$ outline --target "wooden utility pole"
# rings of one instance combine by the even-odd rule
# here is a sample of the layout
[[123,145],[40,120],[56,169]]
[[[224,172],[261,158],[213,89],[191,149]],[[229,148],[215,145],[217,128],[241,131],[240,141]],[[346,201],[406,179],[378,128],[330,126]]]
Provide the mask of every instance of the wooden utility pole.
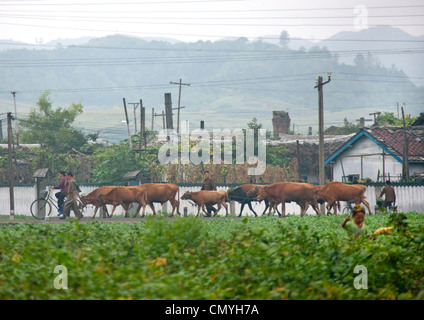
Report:
[[402,164],[403,178],[405,182],[409,182],[409,172],[408,153],[409,153],[408,146],[408,142],[405,121],[404,107],[401,108],[402,113],[403,127],[404,146]]
[[166,129],[173,129],[173,119],[172,108],[172,104],[171,93],[165,93],[165,105],[166,123]]
[[363,117],[359,118],[361,119],[356,119],[357,122],[358,120],[360,124],[360,128],[364,128],[365,126],[365,121],[372,121],[372,119],[366,119]]
[[9,182],[10,204],[10,220],[14,220],[14,171],[12,157],[12,123],[11,123],[13,118],[11,112],[7,112],[7,123],[8,143],[8,147],[9,169]]
[[144,108],[142,103],[142,99],[140,99],[140,135],[139,150],[140,148],[139,158],[141,158],[141,141],[143,137],[144,143],[144,150],[146,150],[146,141],[145,122],[145,108]]
[[125,111],[126,120],[128,131],[129,141],[129,145],[132,150],[132,144],[130,131],[129,124],[128,112],[127,111],[126,102],[125,98],[123,98],[123,102]]
[[380,112],[376,112],[372,113],[369,113],[369,115],[373,115],[374,117],[374,125],[377,125],[377,117],[382,113]]
[[11,94],[13,95],[14,103],[15,119],[16,123],[15,124],[16,134],[17,142],[16,140],[17,146],[18,148],[19,146],[19,136],[18,119],[17,115],[16,98],[16,91],[12,91]]
[[[331,73],[328,73],[328,79],[325,83],[320,75],[317,80],[317,84],[314,88],[318,88],[318,102],[319,108],[318,106],[319,122],[319,185],[325,185],[325,169],[324,162],[325,158],[324,157],[324,119],[323,90],[323,86],[331,81]],[[325,215],[325,209],[324,205],[321,205],[321,214],[324,213]]]
[[179,79],[179,82],[170,82],[170,84],[178,84],[179,86],[179,97],[178,101],[177,124],[177,133],[180,133],[180,113],[181,105],[180,107],[181,97],[181,89],[182,85],[189,86],[191,85],[187,83],[182,83],[182,79]]

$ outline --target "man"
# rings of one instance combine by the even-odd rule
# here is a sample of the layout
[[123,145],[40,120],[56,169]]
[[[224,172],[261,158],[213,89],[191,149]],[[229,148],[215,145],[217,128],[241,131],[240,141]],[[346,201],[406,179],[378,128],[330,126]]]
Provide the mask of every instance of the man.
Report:
[[83,216],[79,209],[77,201],[78,191],[78,187],[72,173],[68,172],[68,193],[67,200],[64,207],[64,213],[62,218],[59,219],[65,219],[68,215],[70,218],[70,209],[72,208],[76,217],[80,220],[84,217]]
[[[208,190],[217,191],[216,185],[212,179],[210,177],[210,173],[209,171],[205,171],[204,174],[204,179],[203,184],[201,190]],[[211,212],[212,210],[214,214],[215,213],[217,209],[213,207],[206,207],[207,209],[207,216],[209,217],[211,216]]]
[[68,188],[66,172],[64,171],[60,171],[59,173],[60,181],[58,185],[51,187],[51,189],[60,189],[61,191],[56,193],[55,195],[58,200],[58,204],[59,212],[58,216],[62,215],[63,213],[64,198],[67,196],[68,192]]
[[385,200],[383,204],[387,211],[388,210],[394,205],[396,204],[396,197],[394,188],[391,185],[391,183],[389,179],[388,181],[387,179],[386,184],[382,191],[380,195],[380,199],[384,194],[385,196]]

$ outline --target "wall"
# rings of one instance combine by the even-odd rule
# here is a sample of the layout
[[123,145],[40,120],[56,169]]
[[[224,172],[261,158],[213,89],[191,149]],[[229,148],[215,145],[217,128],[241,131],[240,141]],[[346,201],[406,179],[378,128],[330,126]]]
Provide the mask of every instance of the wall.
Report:
[[[424,213],[424,186],[403,186],[394,186],[397,197],[398,212],[407,212],[414,211]],[[31,215],[29,209],[30,205],[35,198],[35,187],[14,187],[15,205],[15,214]],[[9,215],[10,210],[9,197],[9,187],[0,187],[0,215]],[[381,193],[382,186],[368,186],[365,194],[373,212],[376,204],[376,197]],[[182,215],[184,211],[184,207],[187,207],[188,214],[197,214],[197,207],[187,200],[180,200],[180,211]],[[286,213],[300,214],[300,208],[293,202],[286,205]],[[189,186],[180,186],[180,197],[187,191],[196,191],[200,190],[200,185],[193,185]],[[260,216],[265,208],[265,203],[252,202],[252,207]],[[168,212],[172,209],[169,202],[163,207],[159,204],[154,204],[157,213],[163,210]],[[85,217],[92,217],[94,210],[94,206],[88,206],[84,213]],[[98,186],[81,186],[82,193],[87,194]],[[255,216],[246,205],[243,211],[243,216]],[[239,203],[234,202],[234,213],[238,215],[241,207]],[[123,215],[124,211],[120,205],[115,211],[114,215]],[[228,190],[228,186],[218,186],[217,190]],[[311,207],[307,210],[307,214],[316,215]],[[148,206],[145,211],[147,215],[153,214],[151,210]],[[225,208],[222,208],[218,214],[221,216],[225,215]],[[110,212],[112,206],[108,206]],[[346,205],[342,201],[342,206]],[[281,210],[281,204],[278,209]],[[99,217],[99,212],[96,216]],[[55,211],[53,214],[56,215]]]

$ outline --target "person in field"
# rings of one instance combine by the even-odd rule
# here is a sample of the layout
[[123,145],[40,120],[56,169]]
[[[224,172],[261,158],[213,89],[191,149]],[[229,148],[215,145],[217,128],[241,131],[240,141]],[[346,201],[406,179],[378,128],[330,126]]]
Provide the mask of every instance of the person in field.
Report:
[[65,171],[60,171],[59,174],[60,181],[58,185],[51,187],[51,189],[60,189],[60,192],[57,192],[55,195],[57,199],[58,207],[58,216],[62,215],[63,214],[64,204],[64,200],[66,197],[68,193],[67,175]]
[[[204,179],[203,184],[201,190],[204,190],[217,191],[217,188],[215,183],[210,177],[210,173],[209,171],[205,171],[204,174]],[[207,216],[210,217],[212,212],[214,213],[218,210],[212,206],[206,208],[207,210]]]
[[392,207],[392,206],[396,204],[396,196],[394,188],[391,185],[391,184],[390,180],[387,180],[385,186],[382,191],[379,197],[381,198],[384,194],[385,195],[385,199],[383,205],[386,209],[386,210],[390,210]]
[[66,219],[66,217],[70,217],[70,212],[71,208],[72,208],[76,217],[80,220],[84,217],[80,210],[78,206],[77,199],[79,191],[78,192],[79,188],[74,178],[72,173],[68,172],[68,193],[67,200],[64,206],[64,210],[63,217],[59,218],[61,219]]
[[361,205],[356,205],[352,211],[352,218],[349,214],[343,222],[341,226],[346,230],[348,234],[356,238],[359,236],[366,236],[371,237],[372,233],[370,229],[364,224],[365,212],[365,208]]

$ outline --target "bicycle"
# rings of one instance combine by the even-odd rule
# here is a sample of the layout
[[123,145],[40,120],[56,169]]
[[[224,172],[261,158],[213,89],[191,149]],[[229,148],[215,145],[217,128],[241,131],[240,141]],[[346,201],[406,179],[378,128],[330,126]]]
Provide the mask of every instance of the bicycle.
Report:
[[348,214],[352,212],[353,208],[352,205],[356,202],[352,201],[346,201],[346,204],[342,211],[342,214]]
[[[42,220],[46,220],[50,215],[52,211],[52,206],[58,210],[57,201],[55,201],[51,195],[51,189],[40,191],[40,197],[32,202],[30,206],[30,210],[31,214],[35,219]],[[78,207],[82,213],[83,205],[79,198],[77,199]],[[63,201],[66,202],[66,197]]]

